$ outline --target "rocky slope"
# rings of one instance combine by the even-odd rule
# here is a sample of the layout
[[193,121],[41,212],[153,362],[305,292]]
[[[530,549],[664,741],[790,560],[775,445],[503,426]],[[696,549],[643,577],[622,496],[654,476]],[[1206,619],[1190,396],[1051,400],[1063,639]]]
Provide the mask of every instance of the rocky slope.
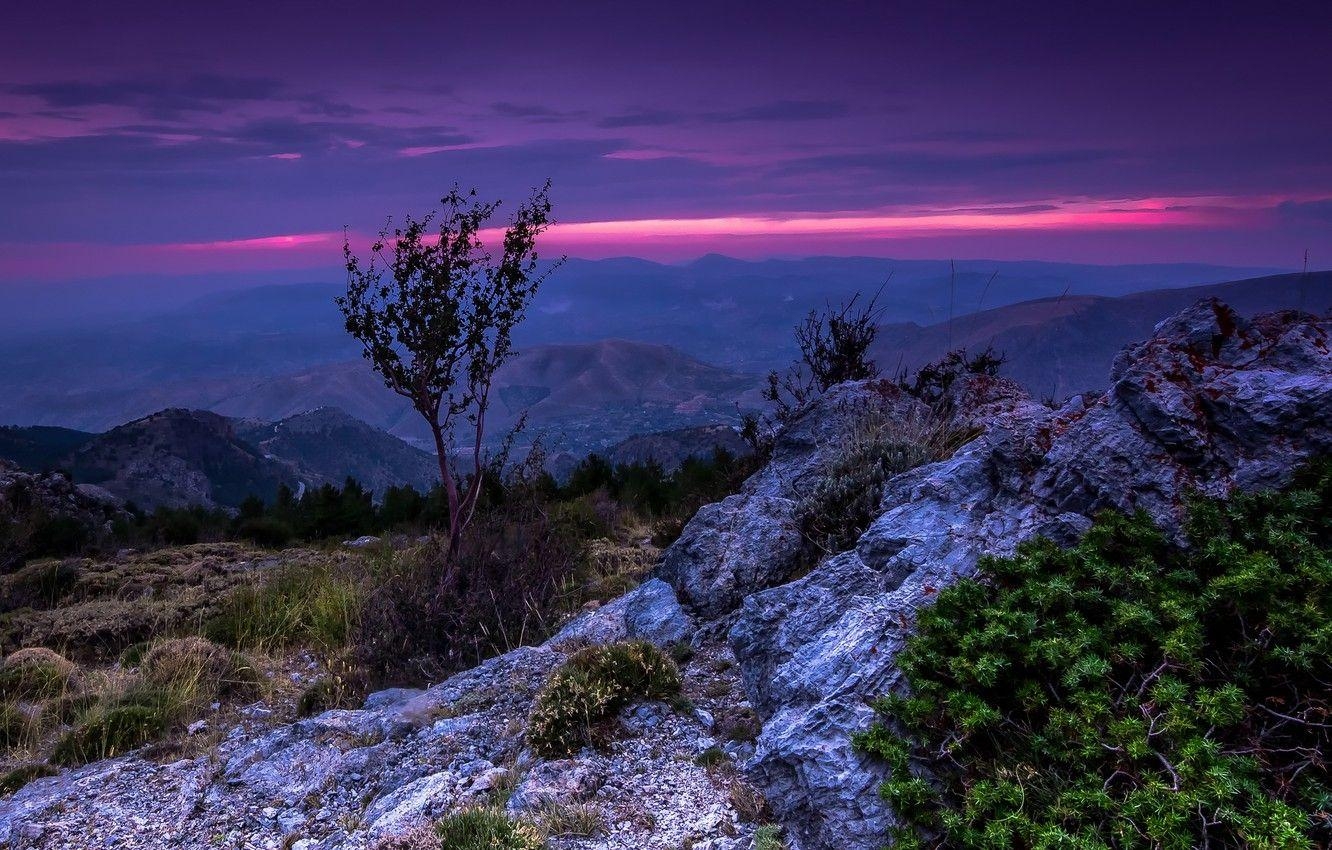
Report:
[[[974,426],[980,434],[950,457],[889,480],[876,518],[855,545],[795,579],[801,494],[858,406],[872,405],[904,418],[919,404],[886,382],[845,385],[830,393],[781,435],[770,463],[736,495],[700,511],[665,555],[660,578],[577,620],[544,646],[516,650],[422,692],[373,694],[362,710],[333,712],[263,733],[238,727],[211,756],[161,765],[132,755],[36,781],[0,804],[0,842],[19,848],[109,846],[358,848],[474,800],[498,797],[517,813],[546,800],[586,803],[605,824],[598,837],[555,839],[558,847],[739,848],[752,844],[753,790],[763,793],[794,848],[876,848],[891,817],[875,794],[879,771],[852,752],[848,737],[872,719],[866,701],[890,688],[899,676],[893,661],[918,609],[957,577],[972,574],[982,553],[1007,553],[1032,534],[1072,541],[1102,508],[1145,509],[1168,529],[1178,528],[1181,499],[1193,489],[1214,495],[1281,485],[1301,458],[1332,452],[1332,320],[1287,311],[1247,321],[1218,301],[1202,301],[1158,326],[1150,340],[1127,347],[1115,361],[1110,391],[1050,409],[1004,379],[976,378],[954,389],[958,424]],[[687,638],[696,652],[684,671],[692,711],[652,704],[622,713],[618,740],[606,751],[543,763],[525,748],[523,730],[534,692],[573,646],[637,635],[665,645]],[[734,730],[751,709],[763,722],[754,744]],[[694,757],[717,744],[729,769],[700,767]]]

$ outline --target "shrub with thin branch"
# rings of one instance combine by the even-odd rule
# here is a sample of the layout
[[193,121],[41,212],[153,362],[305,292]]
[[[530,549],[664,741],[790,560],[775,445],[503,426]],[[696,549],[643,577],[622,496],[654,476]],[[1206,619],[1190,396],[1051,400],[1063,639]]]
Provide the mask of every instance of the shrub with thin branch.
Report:
[[637,700],[668,700],[678,697],[682,683],[679,671],[674,662],[647,641],[629,641],[585,648],[574,653],[554,675],[538,696],[529,721],[527,740],[535,752],[546,757],[557,757],[574,753],[590,742],[592,725]]

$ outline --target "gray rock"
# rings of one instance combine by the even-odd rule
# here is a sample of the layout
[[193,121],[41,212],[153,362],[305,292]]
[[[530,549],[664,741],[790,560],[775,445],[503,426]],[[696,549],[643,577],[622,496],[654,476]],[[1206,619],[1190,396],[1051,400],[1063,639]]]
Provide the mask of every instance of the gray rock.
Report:
[[531,769],[515,790],[506,806],[511,813],[520,813],[536,810],[548,804],[572,804],[588,800],[606,782],[606,775],[592,765],[573,758],[540,763]]
[[692,634],[692,625],[689,617],[681,606],[673,589],[664,580],[653,578],[627,594],[625,598],[624,617],[626,632],[629,637],[647,640],[659,646],[664,646],[685,640]]
[[793,570],[803,542],[797,508],[804,478],[824,463],[826,449],[838,436],[846,419],[867,405],[888,406],[901,416],[923,415],[923,407],[888,381],[861,381],[834,387],[779,434],[770,462],[745,483],[740,493],[700,509],[664,555],[660,576],[674,587],[681,601],[704,617],[719,617],[733,610],[747,593],[784,582]]
[[363,710],[374,711],[401,705],[424,693],[420,688],[388,688],[370,694],[364,699]]
[[973,379],[955,390],[969,401],[959,407],[960,424],[984,425],[985,433],[949,459],[902,474],[886,486],[882,512],[851,551],[839,554],[799,580],[766,590],[759,582],[741,606],[729,635],[751,699],[765,722],[748,769],[803,847],[849,850],[879,846],[892,816],[872,791],[881,777],[878,766],[864,763],[846,746],[850,736],[873,720],[865,701],[894,687],[899,675],[893,660],[909,633],[917,610],[959,577],[973,575],[981,554],[1011,554],[1018,542],[1038,534],[1069,543],[1090,525],[1090,516],[1103,508],[1145,509],[1169,532],[1178,534],[1185,494],[1193,490],[1223,496],[1240,489],[1281,486],[1302,459],[1332,451],[1332,356],[1327,345],[1332,322],[1294,313],[1273,314],[1246,323],[1218,301],[1204,301],[1159,325],[1155,338],[1127,349],[1115,363],[1113,389],[1100,399],[1076,398],[1057,412],[1023,399],[1001,380]]
[[625,615],[627,597],[620,598],[579,615],[565,626],[547,642],[552,646],[557,647],[574,646],[580,644],[604,644],[622,640],[628,636]]

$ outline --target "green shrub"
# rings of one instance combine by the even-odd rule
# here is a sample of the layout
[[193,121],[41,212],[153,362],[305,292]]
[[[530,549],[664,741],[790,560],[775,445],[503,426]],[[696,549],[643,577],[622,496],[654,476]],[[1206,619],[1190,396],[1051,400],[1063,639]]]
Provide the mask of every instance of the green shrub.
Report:
[[31,782],[37,779],[58,775],[58,769],[43,763],[29,763],[14,768],[0,775],[0,795],[10,795],[16,792]]
[[76,694],[67,693],[44,702],[41,709],[41,718],[43,725],[56,726],[74,724],[99,703],[102,697],[95,693]]
[[118,662],[121,667],[128,669],[137,667],[141,664],[144,657],[152,645],[152,641],[143,641],[131,645],[123,650],[118,658]]
[[672,699],[679,696],[682,681],[676,664],[647,641],[632,641],[585,648],[571,655],[538,696],[530,718],[527,738],[534,751],[547,758],[572,754],[590,742],[591,726],[637,700]]
[[441,849],[456,850],[540,850],[543,843],[537,830],[530,824],[524,821],[513,821],[501,809],[478,807],[464,810],[440,820],[435,826]]
[[779,826],[769,824],[761,826],[755,831],[753,846],[754,850],[785,850],[786,845],[782,838],[782,832]]
[[239,649],[266,651],[298,643],[326,650],[344,647],[359,617],[362,594],[357,582],[324,563],[293,565],[279,569],[264,580],[235,592],[226,602],[219,613],[206,623],[203,632],[210,640]]
[[1044,540],[1023,545],[1015,558],[983,561],[984,580],[965,580],[940,593],[935,606],[920,613],[917,632],[897,659],[910,690],[879,701],[886,720],[857,738],[858,747],[885,760],[892,774],[881,790],[899,818],[895,847],[1000,848],[1255,848],[1301,850],[1332,846],[1332,780],[1325,757],[1332,745],[1332,465],[1321,464],[1285,493],[1236,497],[1230,504],[1200,503],[1192,506],[1187,550],[1171,546],[1146,517],[1102,516],[1080,544],[1066,551]]

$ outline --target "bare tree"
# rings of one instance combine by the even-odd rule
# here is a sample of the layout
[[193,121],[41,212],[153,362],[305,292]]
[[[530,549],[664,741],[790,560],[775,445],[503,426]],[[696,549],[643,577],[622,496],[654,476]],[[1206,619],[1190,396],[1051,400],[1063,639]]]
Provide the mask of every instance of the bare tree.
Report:
[[[407,399],[430,427],[449,508],[445,584],[453,580],[460,540],[473,515],[489,464],[483,448],[492,386],[497,370],[515,354],[510,337],[550,269],[537,274],[536,238],[551,225],[548,181],[520,206],[503,232],[498,258],[483,245],[480,234],[501,203],[479,201],[475,190],[463,194],[456,187],[441,200],[442,210],[382,231],[364,265],[345,241],[344,254],[348,276],[346,295],[337,299],[348,332],[363,345],[363,354],[390,389]],[[465,433],[463,449],[467,476],[459,476],[453,456],[456,430]]]

